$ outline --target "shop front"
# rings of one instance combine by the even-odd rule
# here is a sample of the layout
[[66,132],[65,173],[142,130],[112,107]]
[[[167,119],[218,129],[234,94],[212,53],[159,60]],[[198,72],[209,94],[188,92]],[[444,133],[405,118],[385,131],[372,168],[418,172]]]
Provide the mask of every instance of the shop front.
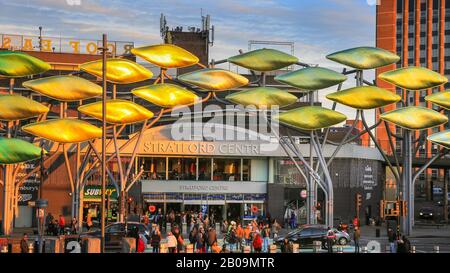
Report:
[[[83,214],[85,218],[89,214],[93,221],[98,221],[100,216],[101,210],[101,186],[97,185],[87,185],[84,187],[83,202]],[[107,186],[106,190],[106,194],[107,222],[117,222],[118,206],[118,194],[116,188],[113,186]]]

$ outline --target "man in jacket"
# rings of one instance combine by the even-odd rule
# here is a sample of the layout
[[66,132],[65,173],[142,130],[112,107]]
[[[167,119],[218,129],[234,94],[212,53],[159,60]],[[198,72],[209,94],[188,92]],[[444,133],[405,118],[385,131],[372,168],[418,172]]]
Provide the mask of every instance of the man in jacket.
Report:
[[214,228],[210,227],[208,230],[208,237],[207,235],[208,241],[208,251],[210,250],[215,243],[217,243],[217,237],[216,230]]
[[359,244],[360,236],[361,236],[360,229],[357,227],[355,227],[354,235],[353,238],[354,236],[355,248],[355,253],[359,253],[360,252],[360,248]]
[[392,253],[396,253],[396,247],[395,243],[396,243],[397,236],[395,232],[392,228],[389,228],[388,231],[388,239],[390,246],[390,252]]
[[27,233],[24,233],[22,238],[20,242],[21,253],[29,253],[28,240],[28,238]]
[[327,243],[328,253],[333,253],[333,245],[336,238],[336,235],[333,230],[329,227],[328,226],[327,239]]

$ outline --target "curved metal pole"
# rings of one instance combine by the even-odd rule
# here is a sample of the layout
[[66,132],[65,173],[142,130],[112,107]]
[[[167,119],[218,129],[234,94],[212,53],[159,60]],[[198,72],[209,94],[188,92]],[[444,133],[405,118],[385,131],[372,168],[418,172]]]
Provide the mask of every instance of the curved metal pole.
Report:
[[448,153],[449,151],[446,149],[442,149],[441,151],[434,156],[424,165],[415,173],[412,179],[412,183],[414,187],[415,182],[420,175],[436,160],[442,157]]
[[363,123],[363,125],[366,129],[367,130],[370,137],[376,146],[383,158],[386,162],[388,165],[388,166],[394,175],[397,181],[400,181],[400,177],[396,169],[394,172],[394,168],[384,152],[380,146],[372,132],[369,130],[367,129],[369,128],[366,121],[364,116],[364,112],[362,110],[361,115],[361,119]]

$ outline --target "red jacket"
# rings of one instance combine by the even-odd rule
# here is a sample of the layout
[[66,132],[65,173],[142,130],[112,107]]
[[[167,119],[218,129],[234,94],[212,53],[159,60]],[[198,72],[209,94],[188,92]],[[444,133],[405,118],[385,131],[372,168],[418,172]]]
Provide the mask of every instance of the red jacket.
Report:
[[254,241],[253,242],[253,246],[255,249],[259,249],[262,248],[262,240],[260,234],[257,234],[255,237]]
[[64,217],[60,217],[58,223],[60,227],[65,227],[65,218]]

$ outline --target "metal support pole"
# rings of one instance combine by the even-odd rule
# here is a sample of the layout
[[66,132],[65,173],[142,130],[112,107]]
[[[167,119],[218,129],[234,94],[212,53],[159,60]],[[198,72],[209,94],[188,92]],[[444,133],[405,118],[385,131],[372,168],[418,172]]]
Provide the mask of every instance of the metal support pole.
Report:
[[402,184],[403,198],[407,203],[407,207],[408,207],[406,215],[402,217],[402,222],[401,227],[402,233],[409,236],[412,232],[413,218],[414,209],[413,205],[414,199],[414,195],[412,181],[412,158],[411,135],[411,131],[407,130],[404,130],[403,151],[403,167]]
[[102,102],[102,163],[102,175],[101,173],[102,180],[101,203],[101,252],[104,253],[105,251],[105,204],[106,182],[106,139],[107,135],[106,128],[106,111],[107,89],[106,73],[107,71],[107,50],[108,52],[107,43],[107,35],[103,33],[102,56],[102,81],[103,85]]

